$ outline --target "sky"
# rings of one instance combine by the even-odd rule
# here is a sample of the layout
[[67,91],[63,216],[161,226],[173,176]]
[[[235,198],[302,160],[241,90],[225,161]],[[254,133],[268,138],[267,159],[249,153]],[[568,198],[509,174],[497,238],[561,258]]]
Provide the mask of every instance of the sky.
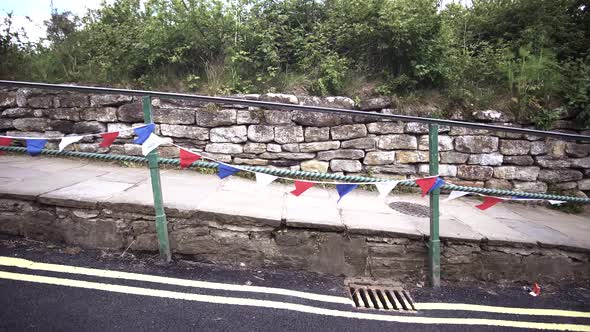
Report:
[[[30,41],[36,41],[46,36],[45,29],[43,22],[49,19],[51,10],[51,5],[53,2],[53,7],[61,11],[70,11],[76,15],[81,17],[86,13],[88,9],[94,9],[98,8],[103,0],[0,0],[0,20],[5,17],[7,13],[13,12],[13,27],[19,29],[23,27],[28,36]],[[470,4],[472,0],[442,0],[443,6],[454,1],[466,4]],[[111,4],[114,0],[107,0]]]

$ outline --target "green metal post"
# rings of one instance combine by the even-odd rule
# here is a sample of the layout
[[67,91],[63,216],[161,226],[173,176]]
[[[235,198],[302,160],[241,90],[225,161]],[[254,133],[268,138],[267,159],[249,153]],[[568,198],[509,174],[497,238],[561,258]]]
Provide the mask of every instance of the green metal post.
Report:
[[[435,189],[430,194],[430,229],[429,252],[429,274],[432,287],[440,287],[440,250],[439,227],[439,201],[440,189]],[[434,124],[429,124],[429,169],[430,175],[438,175],[439,170],[438,155],[438,125]]]
[[[167,262],[171,262],[171,256],[166,216],[164,208],[161,183],[159,168],[157,149],[153,149],[147,156],[150,172],[156,217],[156,229],[159,245],[159,250],[161,258]],[[151,96],[143,96],[142,101],[144,117],[144,122],[148,124],[153,122],[151,99]]]

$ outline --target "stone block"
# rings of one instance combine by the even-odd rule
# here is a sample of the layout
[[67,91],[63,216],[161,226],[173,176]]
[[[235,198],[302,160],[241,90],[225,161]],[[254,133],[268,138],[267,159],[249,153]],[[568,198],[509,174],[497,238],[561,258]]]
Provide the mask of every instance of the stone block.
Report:
[[274,144],[270,143],[268,144],[267,145],[267,151],[270,152],[282,152],[282,148],[281,145],[277,144]]
[[128,103],[132,102],[133,98],[132,96],[124,95],[117,95],[108,94],[104,95],[90,95],[90,107],[115,106],[119,106]]
[[243,146],[239,144],[225,143],[211,143],[206,145],[205,151],[207,152],[223,154],[232,154],[243,153]]
[[264,118],[264,114],[262,110],[238,110],[237,113],[237,124],[258,124],[262,123]]
[[110,132],[119,132],[118,138],[129,138],[133,137],[133,131],[129,130],[133,127],[131,125],[122,123],[107,123],[107,131]]
[[470,180],[487,180],[491,179],[494,173],[494,169],[489,166],[479,166],[463,165],[459,165],[457,171],[457,177],[461,179]]
[[255,166],[265,166],[269,164],[269,162],[268,160],[260,159],[245,159],[236,157],[236,158],[232,159],[235,164],[243,164]]
[[282,150],[288,152],[304,152],[300,150],[299,144],[295,143],[290,143],[282,145]]
[[455,150],[460,152],[473,153],[489,153],[493,152],[498,151],[499,140],[497,137],[485,136],[460,136],[455,139]]
[[536,193],[543,193],[547,192],[547,184],[543,182],[526,182],[514,181],[514,190],[517,191]]
[[128,143],[126,144],[124,144],[124,152],[126,155],[137,156],[142,156],[142,146],[138,144],[134,144]]
[[301,111],[293,111],[293,121],[297,124],[305,126],[316,127],[329,127],[353,123],[353,117],[348,115],[337,115],[326,113],[311,112]]
[[305,142],[309,142],[328,141],[330,137],[330,128],[324,127],[307,127],[304,134]]
[[[314,153],[298,153],[284,152],[276,153],[266,152],[262,154],[261,153],[260,158],[265,159],[278,159],[297,160],[301,160],[312,159],[316,156],[315,155]],[[273,165],[277,166],[279,165],[275,164]]]
[[328,171],[329,163],[324,161],[313,160],[309,160],[301,162],[300,166],[302,171],[327,173],[326,172]]
[[369,123],[366,125],[369,133],[376,134],[403,134],[404,132],[405,124],[402,122],[375,122],[373,123]]
[[273,125],[291,124],[292,120],[292,115],[291,111],[285,110],[264,110],[264,115],[265,123]]
[[184,124],[186,125],[191,124],[195,124],[196,120],[195,110],[189,109],[170,109],[156,108],[153,112],[153,118],[155,123],[176,124]]
[[1,113],[1,117],[4,118],[30,118],[34,117],[34,111],[33,109],[23,108],[9,108],[11,109],[6,109]]
[[576,181],[572,181],[570,182],[566,182],[554,184],[551,185],[550,188],[553,191],[573,191],[577,189],[578,188],[578,184]]
[[17,106],[16,97],[16,92],[14,91],[1,91],[0,94],[0,110],[12,107],[16,107]]
[[393,165],[373,166],[366,166],[367,170],[376,173],[392,174],[401,175],[412,175],[417,174],[417,166],[410,164],[391,164]]
[[452,127],[450,130],[449,135],[452,136],[458,136],[477,135],[488,135],[490,131],[483,129],[476,129],[461,127]]
[[47,130],[52,130],[61,132],[65,134],[68,134],[73,132],[74,124],[74,122],[65,120],[50,120],[48,123]]
[[417,163],[428,162],[429,160],[429,153],[425,151],[397,151],[395,157],[396,162],[404,164],[409,163]]
[[378,148],[386,150],[405,150],[403,149],[412,150],[416,150],[418,145],[416,137],[411,135],[385,135],[379,137],[377,144]]
[[88,107],[90,104],[88,95],[80,94],[62,94],[55,97],[54,102],[56,107],[63,108],[84,107]]
[[334,159],[330,161],[330,168],[332,172],[360,172],[362,169],[362,164],[357,160],[348,160],[338,159]]
[[548,153],[548,145],[544,142],[546,141],[533,141],[535,142],[531,142],[531,147],[530,154],[534,156]]
[[429,130],[429,128],[428,124],[423,123],[411,122],[407,122],[405,128],[405,133],[418,134],[428,134]]
[[440,155],[441,162],[447,164],[463,164],[467,162],[470,157],[470,155],[469,154],[452,151],[447,151],[449,152],[441,152]]
[[470,155],[469,157],[468,164],[476,164],[484,166],[498,166],[502,164],[504,159],[504,155],[497,153],[491,153],[487,154],[478,154]]
[[534,162],[533,157],[529,156],[504,156],[504,159],[503,164],[510,165],[526,166],[530,166],[534,164]]
[[566,143],[566,153],[569,157],[582,158],[587,156],[590,155],[590,144],[589,144],[588,144]]
[[237,124],[237,110],[233,109],[217,109],[214,107],[210,107],[208,108],[198,109],[196,112],[196,122],[198,126],[213,128],[211,127],[228,126]]
[[251,153],[258,154],[263,153],[267,151],[266,144],[262,143],[255,143],[249,142],[244,145],[244,153]]
[[0,130],[12,129],[14,128],[13,123],[13,119],[0,119]]
[[161,124],[160,126],[161,134],[164,136],[195,139],[204,141],[209,139],[209,129],[193,126],[178,125],[168,124]]
[[54,106],[54,97],[50,95],[46,96],[33,96],[28,98],[27,101],[27,105],[32,108],[39,108],[44,109],[53,108]]
[[481,111],[476,111],[472,113],[472,116],[477,120],[489,122],[504,122],[509,121],[509,119],[507,115],[502,112],[494,110],[479,110]]
[[298,99],[295,95],[278,93],[267,93],[259,96],[259,100],[264,101],[274,102],[278,103],[293,104],[297,105],[299,103]]
[[[449,177],[453,177],[457,176],[458,169],[456,165],[439,164],[439,170],[438,175],[440,176]],[[422,174],[429,174],[429,164],[420,164],[418,168],[418,172]]]
[[142,104],[138,102],[135,103],[122,105],[117,110],[117,117],[119,121],[124,122],[133,122],[131,123],[140,122],[144,121],[143,113]]
[[341,147],[344,148],[360,149],[367,150],[372,150],[376,148],[377,141],[377,137],[366,137],[362,138],[359,138],[351,140],[341,142]]
[[338,141],[326,141],[324,142],[323,142],[300,143],[299,146],[300,152],[313,152],[331,150],[335,150],[339,148],[340,146],[340,142]]
[[300,105],[316,106],[323,107],[329,107],[349,109],[353,109],[355,105],[354,101],[351,98],[339,96],[322,97],[310,96],[303,96],[299,98],[298,96]]
[[363,163],[367,165],[382,165],[393,164],[395,161],[395,152],[393,151],[375,151],[373,152],[367,152],[367,153],[364,159]]
[[524,140],[501,140],[500,145],[500,152],[505,155],[525,155],[529,154],[531,147],[531,142]]
[[95,121],[90,121],[86,122],[78,122],[74,124],[73,128],[73,132],[77,134],[89,134],[106,132],[107,130],[107,126],[103,123]]
[[363,124],[356,124],[352,125],[345,125],[333,127],[330,129],[332,140],[345,140],[357,138],[366,137],[367,135],[367,127]]
[[210,141],[216,143],[227,143],[225,142],[234,143],[241,143],[247,141],[247,127],[244,125],[238,125],[236,126],[227,127],[211,128],[210,131]]
[[274,141],[280,144],[295,143],[299,143],[304,141],[303,127],[299,126],[278,126],[274,128]]
[[48,124],[48,120],[44,118],[18,118],[13,120],[13,127],[21,131],[41,131],[50,130]]
[[567,159],[557,159],[550,156],[536,156],[535,159],[536,164],[544,168],[555,169],[557,169],[570,168],[571,164],[571,161]]
[[510,180],[533,181],[538,180],[540,168],[532,166],[528,167],[512,166],[501,166],[494,168],[493,174],[495,178]]
[[583,168],[587,169],[590,168],[590,157],[585,157],[587,158],[571,159],[571,167],[574,168]]
[[566,143],[567,142],[553,139],[547,139],[547,152],[550,156],[558,158],[562,157],[566,157]]
[[391,98],[382,96],[371,98],[366,98],[362,100],[361,101],[359,107],[362,111],[378,110],[392,106],[392,102]]
[[488,188],[499,189],[508,190],[512,190],[513,186],[511,182],[507,180],[501,179],[494,179],[492,178],[485,182],[485,187]]
[[[449,136],[444,135],[440,135],[442,136],[439,136],[439,140],[438,147],[439,151],[448,151],[453,150],[454,146],[453,145],[454,138]],[[418,145],[418,149],[421,150],[429,150],[429,140],[428,135],[423,135],[419,137]]]
[[585,179],[578,181],[578,189],[581,190],[590,190],[590,179]]
[[82,120],[89,121],[112,122],[117,122],[117,109],[112,107],[106,107],[102,108],[88,108],[80,110],[80,117]]
[[61,108],[59,109],[54,109],[46,110],[45,112],[46,116],[50,119],[61,120],[80,121],[81,120],[80,116],[80,112],[79,109],[73,108]]
[[334,159],[360,159],[365,156],[365,152],[361,150],[345,149],[339,149],[341,150],[326,151],[322,151],[317,153],[317,159],[322,160],[328,161]]
[[249,125],[247,134],[248,140],[255,142],[270,142],[274,140],[274,127],[265,125]]

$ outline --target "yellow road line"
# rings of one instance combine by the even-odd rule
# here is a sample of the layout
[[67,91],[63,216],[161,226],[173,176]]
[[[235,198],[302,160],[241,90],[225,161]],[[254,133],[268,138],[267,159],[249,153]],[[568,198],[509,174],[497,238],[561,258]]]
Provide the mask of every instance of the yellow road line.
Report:
[[452,303],[416,303],[415,305],[417,310],[449,310],[472,311],[506,314],[528,315],[557,316],[581,318],[590,318],[590,312],[573,311],[556,309],[541,309],[527,308],[505,307],[491,306],[470,304]]
[[516,321],[489,319],[457,318],[441,318],[410,316],[398,316],[342,311],[297,304],[263,300],[195,294],[119,285],[92,282],[77,280],[16,273],[0,271],[0,279],[4,279],[79,288],[99,290],[120,293],[200,302],[257,307],[295,311],[305,313],[335,317],[416,324],[479,325],[522,328],[548,330],[571,331],[590,331],[590,326],[586,325]]
[[230,284],[200,281],[141,274],[71,266],[36,262],[20,258],[0,256],[0,265],[43,271],[76,274],[89,276],[141,281],[145,282],[160,283],[181,286],[220,290],[261,293],[289,296],[324,302],[352,305],[353,301],[345,297],[334,296],[303,292],[279,288]]

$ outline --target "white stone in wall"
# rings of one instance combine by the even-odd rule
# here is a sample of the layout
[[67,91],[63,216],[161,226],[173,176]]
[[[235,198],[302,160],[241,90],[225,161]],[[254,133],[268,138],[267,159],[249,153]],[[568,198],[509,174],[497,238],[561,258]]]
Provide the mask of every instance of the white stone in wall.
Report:
[[239,126],[224,127],[212,128],[210,131],[210,142],[218,142],[241,143],[247,141],[247,127],[244,125],[237,125]]
[[470,155],[469,157],[468,164],[476,164],[484,166],[497,166],[502,165],[504,158],[505,157],[501,154],[497,153],[491,153],[487,154],[478,154]]
[[510,180],[533,181],[537,180],[539,176],[540,172],[540,168],[532,166],[528,167],[510,166],[502,166],[494,168],[494,177],[497,178]]

